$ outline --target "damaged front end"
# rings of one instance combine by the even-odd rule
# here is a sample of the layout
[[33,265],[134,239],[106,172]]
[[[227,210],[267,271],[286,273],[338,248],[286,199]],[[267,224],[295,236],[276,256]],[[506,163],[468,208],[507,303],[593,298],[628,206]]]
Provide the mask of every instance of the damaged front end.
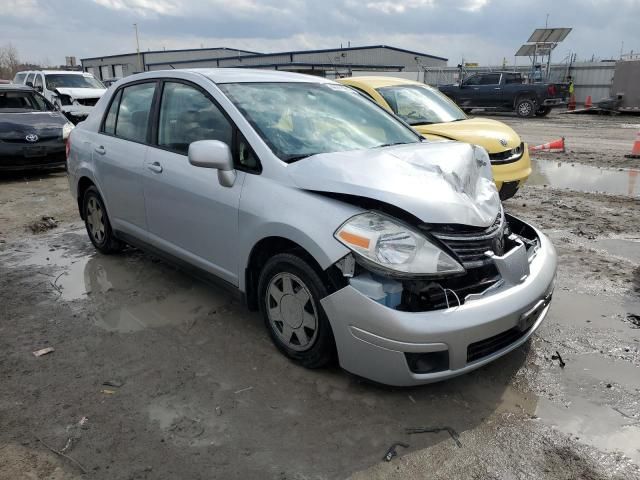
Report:
[[[84,89],[56,88],[54,92],[53,102],[62,113],[72,122],[76,124],[85,119],[99,100],[102,92],[97,93],[92,89]],[[87,93],[82,90],[89,90]]]
[[429,241],[462,267],[458,270],[451,268],[446,273],[425,275],[409,275],[381,268],[358,254],[350,254],[336,264],[351,286],[376,302],[398,310],[409,312],[424,312],[459,306],[501,286],[521,283],[529,273],[528,263],[535,255],[540,244],[539,238],[533,228],[516,218],[501,211],[489,228],[472,227],[457,225],[431,225],[422,223],[417,227]]

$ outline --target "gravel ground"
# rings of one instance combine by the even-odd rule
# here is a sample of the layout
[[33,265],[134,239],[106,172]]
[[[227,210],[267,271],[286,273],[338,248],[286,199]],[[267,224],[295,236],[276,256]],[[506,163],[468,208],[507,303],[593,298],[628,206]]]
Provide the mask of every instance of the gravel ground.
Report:
[[[83,231],[63,173],[0,178],[0,479],[121,479],[227,478],[320,479],[331,478],[600,479],[640,479],[640,315],[640,271],[640,202],[634,198],[528,185],[505,205],[506,210],[541,227],[555,243],[560,261],[557,286],[549,316],[533,340],[523,348],[476,372],[447,382],[410,389],[385,388],[369,384],[338,369],[309,372],[290,363],[272,348],[259,316],[230,299],[227,294],[190,277],[166,263],[133,249],[111,257],[96,254]],[[503,116],[528,142],[539,143],[564,135],[572,151],[562,161],[626,169],[639,167],[622,156],[631,146],[636,131],[624,125],[640,123],[637,117],[572,117],[553,114],[544,120],[524,121]],[[406,435],[405,427],[450,426],[459,436],[460,448],[446,432]],[[389,463],[381,461],[389,446],[397,440],[411,445]],[[32,351],[52,346],[54,352],[35,358]],[[587,139],[596,137],[593,154],[587,154]],[[559,353],[567,366],[561,368],[555,354]]]

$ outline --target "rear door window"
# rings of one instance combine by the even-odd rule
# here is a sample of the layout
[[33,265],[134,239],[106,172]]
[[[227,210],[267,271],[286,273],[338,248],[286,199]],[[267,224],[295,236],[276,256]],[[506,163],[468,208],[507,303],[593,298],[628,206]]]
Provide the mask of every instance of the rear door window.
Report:
[[198,89],[184,83],[172,82],[166,82],[163,89],[160,110],[158,129],[158,146],[183,154],[187,154],[190,143],[201,140],[220,140],[231,147],[232,143],[233,127],[229,121],[214,102]]
[[111,135],[115,135],[116,124],[119,105],[122,94],[122,88],[116,94],[113,99],[105,118],[103,127],[102,131],[107,134]]
[[36,74],[34,79],[33,84],[34,88],[40,87],[42,88],[43,86],[42,74]]
[[150,112],[156,85],[154,82],[133,85],[123,88],[117,116],[117,120],[115,124],[115,135],[118,137],[146,144]]
[[29,73],[26,79],[25,84],[28,84],[29,82],[33,83],[34,78],[34,74],[32,72],[30,75]]
[[480,85],[496,85],[500,83],[500,74],[485,74],[480,76]]

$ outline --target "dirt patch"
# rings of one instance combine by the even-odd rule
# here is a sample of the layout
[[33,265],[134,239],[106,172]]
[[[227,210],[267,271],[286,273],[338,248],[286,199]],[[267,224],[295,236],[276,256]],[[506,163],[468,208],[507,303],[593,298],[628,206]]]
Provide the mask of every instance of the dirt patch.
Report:
[[27,225],[28,230],[35,234],[40,233],[56,228],[58,225],[58,221],[53,218],[54,217],[48,216],[42,216],[41,218]]

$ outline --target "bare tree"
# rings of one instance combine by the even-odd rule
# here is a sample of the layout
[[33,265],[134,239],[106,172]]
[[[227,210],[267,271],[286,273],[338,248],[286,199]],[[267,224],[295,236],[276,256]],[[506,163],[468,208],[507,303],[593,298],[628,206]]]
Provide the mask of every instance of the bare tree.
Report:
[[10,43],[0,48],[0,78],[9,79],[13,79],[14,75],[18,72],[20,65],[17,49]]

